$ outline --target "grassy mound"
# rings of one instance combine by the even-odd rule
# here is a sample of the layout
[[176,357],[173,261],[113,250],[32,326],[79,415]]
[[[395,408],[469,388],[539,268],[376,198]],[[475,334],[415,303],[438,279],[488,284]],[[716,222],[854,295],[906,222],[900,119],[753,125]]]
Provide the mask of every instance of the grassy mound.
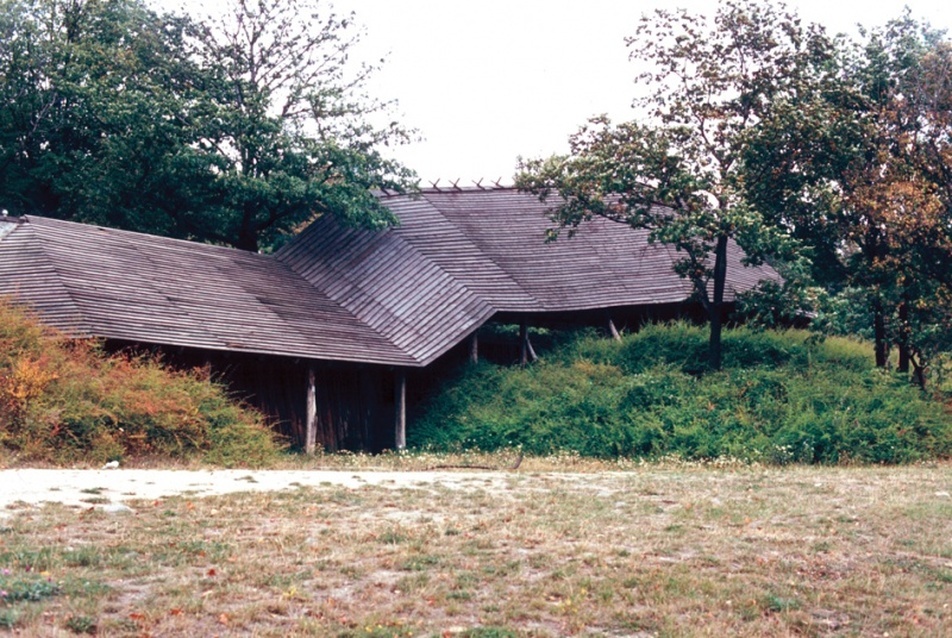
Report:
[[0,453],[20,460],[58,464],[81,462],[95,464],[114,459],[148,456],[201,460],[222,465],[263,465],[275,459],[281,449],[259,414],[238,405],[221,386],[210,379],[208,371],[171,371],[153,359],[105,355],[94,342],[71,340],[44,328],[20,311],[0,302]]
[[776,463],[897,463],[952,456],[952,417],[941,403],[930,400],[906,382],[874,369],[869,345],[836,337],[820,341],[806,332],[758,332],[740,329],[724,333],[724,370],[700,375],[706,352],[707,330],[677,323],[671,326],[651,326],[618,342],[588,335],[570,339],[526,369],[480,365],[469,368],[432,401],[408,435],[411,445],[440,451],[475,449],[488,451],[518,445],[531,454],[549,454],[566,449],[591,457],[660,457],[673,454],[688,459],[727,457]]

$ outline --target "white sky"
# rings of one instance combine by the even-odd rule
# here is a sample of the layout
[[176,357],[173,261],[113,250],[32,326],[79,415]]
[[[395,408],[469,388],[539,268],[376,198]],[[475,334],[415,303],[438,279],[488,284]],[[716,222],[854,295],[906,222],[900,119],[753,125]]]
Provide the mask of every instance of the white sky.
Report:
[[[339,14],[353,10],[367,32],[361,47],[367,60],[387,56],[387,62],[371,83],[371,93],[381,99],[397,99],[397,120],[420,131],[424,140],[396,149],[393,154],[420,175],[423,187],[440,178],[442,186],[458,179],[461,187],[477,180],[511,182],[518,156],[538,157],[567,152],[567,137],[591,116],[607,112],[616,122],[630,118],[636,72],[624,44],[642,14],[661,6],[682,7],[708,15],[714,12],[716,0],[478,0],[332,0],[333,7]],[[805,21],[821,22],[830,32],[855,32],[856,23],[876,27],[899,15],[907,4],[915,17],[952,32],[952,2],[945,0],[787,0]],[[199,4],[185,0],[183,5],[203,11],[227,0],[207,0]],[[155,6],[173,9],[183,6],[182,0],[151,0]]]

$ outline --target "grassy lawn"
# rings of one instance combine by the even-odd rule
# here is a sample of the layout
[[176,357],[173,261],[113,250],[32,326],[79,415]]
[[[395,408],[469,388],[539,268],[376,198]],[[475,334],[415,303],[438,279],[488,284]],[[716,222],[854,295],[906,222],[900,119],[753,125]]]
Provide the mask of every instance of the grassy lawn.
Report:
[[933,636],[952,633],[952,475],[951,465],[875,468],[645,466],[621,471],[554,471],[528,461],[515,472],[489,472],[458,487],[293,488],[286,492],[194,499],[186,496],[130,504],[133,513],[106,514],[103,510],[19,504],[0,513],[0,628],[40,636],[92,633],[105,636],[461,636],[465,637],[578,636]]

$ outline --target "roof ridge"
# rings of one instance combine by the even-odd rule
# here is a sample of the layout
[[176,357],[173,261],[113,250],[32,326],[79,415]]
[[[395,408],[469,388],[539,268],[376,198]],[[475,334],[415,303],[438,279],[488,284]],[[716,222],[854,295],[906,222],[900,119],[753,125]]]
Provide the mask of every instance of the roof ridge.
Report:
[[[359,313],[352,309],[353,304],[368,302],[380,308],[402,326],[411,327],[415,324],[410,320],[402,317],[374,294],[365,281],[348,278],[346,269],[326,259],[310,259],[306,262],[311,266],[318,264],[320,268],[333,275],[336,280],[347,282],[347,287],[358,291],[362,300],[353,299],[348,304],[310,280],[294,265],[300,262],[292,258],[294,249],[291,245],[301,246],[300,250],[307,252],[305,246],[307,239],[305,235],[317,234],[319,230],[317,224],[322,220],[318,220],[298,235],[299,241],[287,244],[275,254],[276,259],[301,277],[308,285],[317,290],[406,356],[412,359],[420,365],[425,365],[459,342],[457,338],[450,339],[448,345],[444,344],[433,354],[421,357],[395,341],[395,337],[400,335],[393,330],[386,330],[361,317]],[[389,233],[400,244],[401,248],[411,252],[428,265],[440,272],[474,299],[488,308],[481,320],[476,322],[477,326],[497,312],[496,308],[486,299],[450,273],[444,267],[397,232],[398,226],[375,231],[379,234]],[[357,228],[347,228],[334,218],[323,219],[324,224],[333,224],[351,234],[375,232]]]
[[381,189],[374,191],[379,198],[386,198],[431,193],[477,192],[482,191],[486,192],[512,190],[519,190],[515,185],[501,183],[503,177],[484,185],[484,177],[477,180],[470,180],[470,184],[459,185],[460,179],[450,182],[446,185],[440,185],[441,179],[429,182],[430,186],[421,186],[409,191],[402,192],[386,189]]
[[197,240],[177,238],[149,232],[123,229],[96,223],[89,223],[31,214],[19,218],[29,221],[38,220],[43,224],[77,226],[90,230],[95,230],[127,236],[147,237],[151,240],[156,240],[193,247],[197,245],[211,249],[223,251],[235,251],[242,254],[251,255],[257,255],[265,258],[269,255],[225,245],[209,243]]

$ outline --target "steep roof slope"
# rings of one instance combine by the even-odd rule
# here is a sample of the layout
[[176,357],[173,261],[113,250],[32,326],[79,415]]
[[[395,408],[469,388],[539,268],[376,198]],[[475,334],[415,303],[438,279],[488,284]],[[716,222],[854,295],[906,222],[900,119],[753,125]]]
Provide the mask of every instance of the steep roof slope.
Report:
[[494,312],[492,305],[419,250],[394,228],[376,232],[343,227],[333,218],[322,218],[313,223],[292,242],[276,254],[277,260],[287,265],[318,290],[423,364],[431,361],[490,318]]

